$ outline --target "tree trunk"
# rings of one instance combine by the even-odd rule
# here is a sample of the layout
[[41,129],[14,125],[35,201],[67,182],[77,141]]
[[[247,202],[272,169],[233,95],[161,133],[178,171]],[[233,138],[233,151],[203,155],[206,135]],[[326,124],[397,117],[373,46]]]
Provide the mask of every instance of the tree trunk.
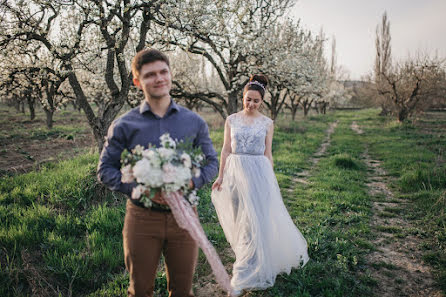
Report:
[[99,152],[101,152],[104,144],[104,138],[107,132],[108,126],[104,129],[104,128],[101,122],[95,114],[88,101],[78,80],[76,75],[73,71],[69,76],[69,82],[76,96],[77,102],[84,112],[87,118],[89,125],[93,132],[97,145]]
[[46,116],[46,124],[48,129],[52,129],[53,127],[53,123],[54,123],[53,119],[54,111],[50,110],[44,109]]
[[379,116],[386,116],[390,113],[389,112],[387,109],[384,105],[381,105],[381,110],[379,114]]
[[305,117],[307,116],[310,108],[310,105],[303,104],[305,105],[303,105],[304,117]]
[[295,121],[297,110],[297,108],[292,108],[291,111],[292,117],[292,121]]
[[[105,140],[107,133],[108,128],[106,129],[94,129],[93,132],[97,145],[99,153],[101,153],[105,142]],[[109,127],[110,125],[106,126]]]
[[277,116],[277,112],[275,111],[272,110],[274,109],[271,109],[270,114],[271,119],[274,121],[276,120]]
[[277,101],[278,103],[279,97],[281,95],[274,95],[272,96],[271,97],[270,114],[272,120],[275,120],[277,117],[279,110],[278,111],[278,106]]
[[234,92],[229,93],[228,100],[227,110],[227,114],[230,115],[237,112],[238,110],[238,105],[237,107],[238,100],[238,96],[237,92],[233,91]]
[[28,107],[30,111],[30,119],[32,122],[35,118],[35,112],[34,99],[33,101],[30,95],[29,97],[28,95],[27,100]]
[[23,114],[25,114],[25,104],[23,100],[21,101],[20,102],[20,109]]
[[328,102],[324,102],[323,106],[322,107],[322,112],[325,116],[326,113],[326,111],[328,104]]
[[405,108],[403,108],[399,110],[398,115],[398,121],[400,122],[404,122],[404,120],[406,120],[409,114],[407,109]]
[[76,100],[72,100],[71,103],[73,107],[73,110],[78,111],[80,113],[82,110],[80,105],[78,105]]

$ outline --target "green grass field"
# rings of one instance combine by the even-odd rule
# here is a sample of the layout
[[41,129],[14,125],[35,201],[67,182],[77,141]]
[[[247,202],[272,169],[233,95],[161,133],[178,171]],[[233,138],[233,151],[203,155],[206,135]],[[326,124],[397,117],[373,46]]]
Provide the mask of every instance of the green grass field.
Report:
[[[423,241],[424,259],[433,267],[438,285],[446,292],[446,175],[443,154],[446,143],[445,131],[441,129],[436,133],[426,134],[419,124],[397,124],[391,120],[380,118],[376,109],[356,112],[332,112],[325,116],[314,116],[294,122],[282,118],[277,121],[273,147],[276,175],[281,187],[283,198],[291,216],[308,241],[311,261],[301,270],[293,270],[291,274],[278,276],[275,286],[265,291],[250,292],[245,296],[372,296],[377,282],[369,275],[369,267],[364,257],[375,248],[371,242],[371,199],[368,195],[366,184],[367,169],[360,155],[367,145],[372,156],[383,161],[384,167],[394,179],[390,186],[393,192],[407,200],[407,208],[396,212],[408,217],[425,236]],[[122,246],[122,229],[125,211],[125,197],[108,191],[96,181],[97,154],[82,154],[70,160],[44,165],[40,170],[19,175],[3,176],[0,181],[0,296],[126,296],[128,278],[124,266]],[[198,191],[201,198],[199,208],[200,219],[207,234],[228,267],[234,260],[227,252],[229,246],[220,227],[210,199],[210,185]],[[313,168],[310,160],[323,141],[326,129],[337,119],[338,125],[331,137],[331,145]],[[193,286],[197,288],[212,280],[209,276],[212,271],[201,252]],[[160,268],[156,282],[156,296],[167,296],[165,271]],[[212,129],[211,134],[216,150],[220,150],[223,138],[223,129]],[[295,182],[295,177],[304,170],[309,173],[308,184]],[[365,132],[360,138],[350,128],[351,121],[356,121]],[[397,210],[388,209],[387,214],[393,215]],[[67,127],[63,131],[74,131]]]

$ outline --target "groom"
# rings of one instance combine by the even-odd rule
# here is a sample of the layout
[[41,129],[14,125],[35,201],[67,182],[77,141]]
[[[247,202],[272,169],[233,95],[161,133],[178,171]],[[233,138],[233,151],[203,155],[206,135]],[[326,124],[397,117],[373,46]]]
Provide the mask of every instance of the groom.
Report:
[[125,264],[130,276],[128,296],[153,296],[154,284],[157,267],[162,253],[165,259],[169,296],[174,297],[194,296],[192,290],[192,281],[198,254],[198,248],[196,243],[185,230],[179,228],[167,204],[159,195],[155,197],[151,208],[144,208],[142,204],[130,198],[136,183],[121,183],[120,156],[124,149],[131,150],[137,145],[147,147],[149,143],[159,146],[159,136],[168,132],[173,139],[192,141],[193,145],[201,148],[206,157],[206,165],[201,168],[201,176],[192,178],[190,184],[191,188],[199,188],[210,181],[217,174],[218,160],[210,139],[207,125],[201,117],[193,112],[176,104],[170,96],[172,82],[169,61],[166,55],[156,49],[146,49],[137,53],[132,62],[133,83],[144,92],[145,99],[140,106],[131,110],[113,122],[108,133],[98,166],[98,179],[112,190],[121,192],[129,196],[126,206],[126,213],[123,231],[123,241]]

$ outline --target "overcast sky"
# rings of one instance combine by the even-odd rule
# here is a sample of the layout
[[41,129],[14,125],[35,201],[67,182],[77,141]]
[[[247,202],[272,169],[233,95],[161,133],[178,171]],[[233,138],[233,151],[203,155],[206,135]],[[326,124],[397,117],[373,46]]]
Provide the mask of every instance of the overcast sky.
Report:
[[342,65],[350,74],[350,79],[358,79],[363,75],[369,73],[373,67],[375,52],[374,42],[376,26],[381,20],[383,14],[386,10],[390,21],[392,53],[396,59],[402,59],[420,50],[433,54],[437,51],[439,56],[446,58],[446,0],[299,0],[290,15],[301,20],[301,24],[306,28],[317,33],[322,27],[327,38],[329,38],[326,48],[331,48],[331,37],[335,35],[337,47],[337,57],[338,65]]

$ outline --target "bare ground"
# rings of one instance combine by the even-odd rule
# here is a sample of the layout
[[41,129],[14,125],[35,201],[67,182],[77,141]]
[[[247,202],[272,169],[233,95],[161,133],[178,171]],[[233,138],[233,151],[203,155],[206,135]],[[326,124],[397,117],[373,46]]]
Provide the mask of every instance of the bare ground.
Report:
[[95,141],[88,127],[83,118],[83,114],[74,113],[70,116],[58,118],[54,124],[75,127],[79,130],[75,133],[70,133],[67,136],[62,133],[52,133],[52,130],[46,129],[44,121],[38,118],[33,121],[29,121],[25,116],[17,113],[6,110],[1,110],[2,121],[1,126],[2,137],[0,137],[0,175],[22,173],[30,171],[45,163],[71,158],[74,155],[91,147],[95,147]]
[[[434,280],[429,267],[423,262],[421,249],[422,239],[416,234],[409,233],[416,228],[401,214],[407,201],[395,197],[387,185],[389,178],[381,166],[380,161],[371,158],[366,147],[362,157],[368,168],[368,186],[370,194],[373,198],[371,225],[375,238],[372,242],[377,249],[368,255],[366,260],[370,268],[371,276],[378,282],[375,291],[375,296],[386,297],[404,296],[417,297],[442,297],[442,293],[434,287]],[[364,134],[356,122],[352,122],[351,129],[359,135]]]
[[[223,291],[219,285],[217,284],[214,276],[212,272],[210,274],[204,277],[201,277],[197,284],[195,284],[194,292],[196,297],[209,297],[211,296],[216,297],[220,297],[227,296],[227,293]],[[223,256],[220,256],[222,260],[227,259],[234,259],[235,255],[231,248],[229,247],[223,251]],[[224,265],[227,271],[232,271],[232,262],[228,262]],[[231,278],[231,274],[229,272],[230,276]]]

